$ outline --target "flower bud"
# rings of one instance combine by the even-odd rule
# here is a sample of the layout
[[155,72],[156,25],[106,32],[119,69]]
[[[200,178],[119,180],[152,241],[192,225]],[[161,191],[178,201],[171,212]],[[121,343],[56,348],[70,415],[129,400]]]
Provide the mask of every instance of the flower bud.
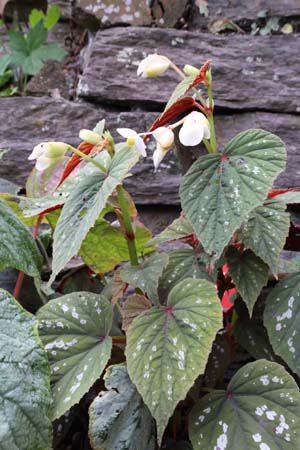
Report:
[[93,131],[86,129],[81,129],[79,135],[80,139],[92,145],[96,145],[101,139],[101,135]]
[[151,54],[141,61],[138,67],[137,72],[137,76],[141,75],[143,77],[155,77],[163,74],[169,67],[171,63],[169,59],[166,57],[161,55],[155,54]]
[[42,143],[35,146],[32,152],[28,158],[30,160],[36,159],[36,170],[41,171],[47,169],[60,160],[64,159],[64,153],[68,150],[69,146],[68,144],[61,142],[45,142],[47,143]]
[[166,127],[160,127],[155,130],[154,129],[153,135],[155,139],[159,145],[162,149],[167,150],[174,144],[174,134],[172,130]]
[[168,150],[164,149],[158,144],[157,148],[156,149],[153,153],[152,159],[153,157],[153,162],[155,171],[157,171],[159,165],[168,152]]
[[194,146],[199,145],[203,138],[208,139],[210,138],[210,130],[209,123],[205,115],[200,112],[196,111],[192,111],[192,112],[188,114],[185,118],[182,126],[179,133],[179,139],[181,143],[185,146]]
[[199,71],[200,70],[195,67],[191,65],[187,64],[186,64],[183,69],[183,72],[188,76],[197,76],[199,72]]

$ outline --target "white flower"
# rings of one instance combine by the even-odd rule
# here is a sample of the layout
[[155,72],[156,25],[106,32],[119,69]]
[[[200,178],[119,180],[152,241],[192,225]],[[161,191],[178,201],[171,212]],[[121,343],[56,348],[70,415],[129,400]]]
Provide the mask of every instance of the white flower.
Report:
[[203,139],[203,138],[208,139],[210,138],[210,132],[209,123],[206,117],[203,113],[197,111],[193,111],[185,117],[183,121],[183,124],[180,130],[179,135],[179,139],[181,143],[185,146],[195,146],[199,144]]
[[137,76],[141,75],[143,77],[155,77],[161,75],[170,67],[171,61],[166,57],[161,55],[155,54],[151,54],[141,61],[138,67],[137,72]]
[[36,159],[36,164],[35,166],[38,171],[42,171],[50,167],[54,164],[60,160],[64,159],[64,154],[69,149],[69,145],[62,142],[45,142],[47,143],[42,143],[35,146],[32,152],[28,158],[30,160]]
[[143,140],[137,132],[132,129],[128,128],[118,128],[116,131],[123,137],[127,139],[127,144],[131,146],[131,145],[135,145],[136,147],[140,152],[143,157],[147,156],[146,150],[146,146]]
[[101,140],[101,136],[97,133],[93,131],[86,129],[81,129],[79,135],[80,139],[90,144],[95,145]]
[[160,163],[172,146],[173,146],[174,142],[174,135],[173,131],[169,128],[165,127],[160,127],[155,130],[152,133],[155,139],[156,139],[157,145],[156,149],[153,154],[153,162],[155,170],[156,171]]

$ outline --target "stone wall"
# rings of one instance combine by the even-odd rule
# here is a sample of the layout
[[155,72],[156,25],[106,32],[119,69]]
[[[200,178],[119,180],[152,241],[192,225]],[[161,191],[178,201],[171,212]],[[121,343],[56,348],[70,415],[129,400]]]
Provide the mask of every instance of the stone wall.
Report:
[[[203,0],[117,1],[59,0],[52,3],[59,3],[62,10],[62,20],[53,37],[68,49],[70,57],[62,63],[48,63],[41,73],[30,82],[27,97],[1,98],[0,103],[0,148],[12,148],[0,163],[0,177],[7,178],[23,186],[31,166],[27,158],[33,146],[42,141],[59,139],[74,145],[78,144],[77,132],[81,128],[92,128],[99,119],[106,118],[108,127],[126,126],[141,131],[146,130],[162,110],[173,86],[177,81],[176,76],[171,70],[163,77],[149,80],[136,77],[136,71],[139,61],[148,54],[156,52],[164,54],[180,65],[186,62],[199,67],[208,58],[212,59],[215,91],[216,123],[220,144],[223,145],[238,132],[251,127],[260,127],[278,134],[286,144],[288,153],[287,170],[276,179],[275,187],[291,187],[300,185],[300,38],[297,33],[300,14],[299,0],[286,0],[278,2],[264,0],[216,0],[207,2]],[[154,212],[162,205],[178,210],[179,202],[178,191],[181,175],[173,154],[164,160],[157,173],[153,172],[150,147],[149,156],[135,168],[135,177],[128,179],[127,186],[138,204]],[[262,27],[257,16],[263,16],[265,22],[270,18],[278,17],[279,28],[274,34],[263,36],[258,30],[256,35],[249,33],[255,23]],[[216,23],[226,31],[222,34],[212,34],[212,26]],[[283,26],[288,23],[292,25],[292,34],[285,34]]]

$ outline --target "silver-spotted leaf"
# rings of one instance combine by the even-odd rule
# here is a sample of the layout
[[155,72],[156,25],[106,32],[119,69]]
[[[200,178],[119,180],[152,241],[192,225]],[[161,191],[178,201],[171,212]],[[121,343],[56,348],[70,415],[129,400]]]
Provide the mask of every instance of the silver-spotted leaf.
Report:
[[226,391],[217,391],[207,395],[198,402],[191,413],[189,431],[194,450],[206,450],[210,449],[219,450],[288,450],[300,448],[299,414],[300,410],[300,395],[298,387],[294,380],[284,369],[280,364],[263,360],[248,364],[238,371],[231,380]]
[[285,278],[279,282],[271,292],[267,298],[264,314],[264,323],[267,329],[270,340],[275,353],[281,357],[290,367],[296,373],[300,376],[300,330],[299,326],[300,304],[300,273],[298,272]]
[[257,256],[250,250],[241,251],[232,246],[230,246],[226,254],[226,259],[230,275],[235,284],[237,290],[246,304],[248,308],[250,315],[252,315],[254,305],[262,289],[267,283],[269,270],[267,265]]
[[108,368],[104,378],[107,392],[103,392],[94,400],[89,409],[90,422],[89,425],[89,435],[91,444],[94,450],[156,450],[154,422],[147,407],[144,404],[140,396],[135,387],[130,380],[125,365],[116,365]]
[[167,266],[169,259],[168,255],[165,253],[155,253],[142,261],[138,266],[127,265],[122,268],[120,272],[121,279],[125,282],[135,287],[140,289],[154,302],[156,302],[158,296],[157,291],[159,280],[165,267]]
[[90,175],[84,178],[69,196],[63,208],[54,233],[52,274],[48,284],[54,281],[55,277],[65,265],[79,250],[84,239],[89,231],[93,226],[104,208],[109,197],[113,191],[121,182],[138,160],[140,155],[139,151],[134,147],[123,145],[117,152],[109,165],[107,174],[96,168]]
[[259,129],[251,129],[238,135],[229,142],[221,154],[210,154],[199,158],[191,167],[184,177],[181,185],[180,192],[183,210],[185,214],[195,231],[206,252],[218,258],[234,233],[253,209],[262,204],[276,177],[284,169],[286,160],[286,153],[283,142],[275,135]]
[[31,276],[39,276],[42,263],[42,257],[32,236],[28,229],[15,214],[9,206],[0,201],[0,271],[8,267],[15,268]]
[[79,401],[101,375],[110,357],[112,345],[112,340],[109,335],[112,325],[112,307],[104,296],[86,292],[75,292],[53,300],[38,311],[39,327],[40,335],[48,355],[51,368],[51,375],[53,400],[52,415],[54,420],[58,418]]
[[9,293],[0,288],[0,450],[51,450],[52,433],[51,422],[49,417],[50,401],[50,372],[46,354],[38,335],[37,322],[34,317],[22,308]]
[[217,334],[216,338],[213,344],[211,352],[209,356],[205,370],[204,378],[205,386],[213,388],[219,382],[223,382],[224,375],[227,369],[230,362],[230,350],[229,345],[224,336],[225,335]]
[[159,441],[161,441],[164,430],[178,402],[184,398],[199,374],[203,373],[217,332],[222,326],[222,312],[219,299],[214,285],[206,280],[197,280],[188,278],[175,286],[169,294],[166,307],[154,307],[136,318],[128,329],[126,353],[129,374],[157,423]]
[[286,212],[286,207],[285,203],[275,198],[272,198],[265,201],[264,204],[252,211],[249,218],[242,226],[240,232],[240,237],[247,249],[248,247],[267,264],[275,275],[277,275],[279,267],[280,254],[283,248],[289,232],[290,221],[288,212]]
[[193,235],[194,231],[193,229],[185,217],[181,216],[173,221],[170,225],[159,234],[153,238],[148,242],[147,246],[156,245],[184,238],[188,236]]
[[210,273],[207,260],[206,259],[206,255],[193,248],[182,248],[184,249],[175,250],[169,253],[169,262],[163,273],[159,283],[159,297],[162,299],[166,299],[169,292],[177,283],[189,277],[201,279],[206,279],[210,281],[214,281],[215,272]]

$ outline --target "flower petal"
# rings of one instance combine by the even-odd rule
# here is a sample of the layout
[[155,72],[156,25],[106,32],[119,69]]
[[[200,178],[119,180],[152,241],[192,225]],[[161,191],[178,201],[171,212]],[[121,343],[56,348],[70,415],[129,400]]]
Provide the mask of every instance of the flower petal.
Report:
[[135,137],[137,134],[133,129],[127,128],[117,128],[116,130],[122,137],[127,138]]
[[37,159],[35,166],[38,171],[42,171],[46,169],[52,165],[53,164],[53,160],[45,156],[41,156]]
[[174,135],[173,131],[169,128],[165,127],[160,127],[155,130],[154,129],[153,135],[156,140],[161,147],[165,149],[170,149],[170,148],[174,143]]
[[181,128],[179,134],[179,139],[181,143],[185,146],[195,146],[199,144],[202,140],[204,135],[204,131],[203,126],[198,123],[194,121],[186,121]]
[[36,145],[33,149],[32,153],[29,155],[28,159],[31,160],[37,159],[39,157],[43,154],[45,150],[45,145],[46,147],[47,143],[41,143],[37,145]]
[[136,135],[134,138],[135,140],[135,144],[137,148],[140,152],[143,157],[147,157],[146,146],[143,140],[140,136]]
[[153,162],[155,170],[156,172],[157,170],[159,165],[163,159],[166,155],[168,151],[168,150],[163,149],[158,143],[156,150],[153,153]]

